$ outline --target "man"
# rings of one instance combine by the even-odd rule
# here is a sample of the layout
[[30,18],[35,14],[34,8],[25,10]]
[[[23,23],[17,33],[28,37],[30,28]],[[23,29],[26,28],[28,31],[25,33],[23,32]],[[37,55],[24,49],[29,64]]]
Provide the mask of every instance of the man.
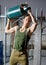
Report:
[[[30,11],[29,9],[28,11],[28,15],[26,16],[25,17],[22,22],[23,23],[22,27],[17,26],[17,25],[12,28],[10,28],[10,24],[9,24],[11,21],[9,18],[5,29],[6,34],[7,33],[15,33],[14,42],[13,48],[10,59],[10,65],[18,65],[16,64],[20,63],[20,65],[26,65],[26,57],[27,59],[26,52],[26,41],[25,43],[26,37],[27,35],[31,36],[31,35],[34,31],[35,30],[37,25],[36,21],[34,17]],[[30,26],[31,21],[32,21],[32,25]]]

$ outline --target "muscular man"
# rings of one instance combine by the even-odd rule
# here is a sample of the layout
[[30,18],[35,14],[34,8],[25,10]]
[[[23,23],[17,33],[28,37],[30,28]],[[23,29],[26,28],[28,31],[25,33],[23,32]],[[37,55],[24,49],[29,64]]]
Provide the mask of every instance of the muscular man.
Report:
[[[30,11],[29,9],[28,11],[28,15],[26,16],[25,17],[22,21],[23,23],[22,27],[17,26],[17,25],[12,28],[10,28],[10,24],[8,23],[10,23],[10,19],[9,18],[5,29],[6,34],[7,33],[15,33],[14,42],[13,48],[10,59],[10,65],[18,65],[16,64],[20,63],[20,65],[26,65],[26,56],[27,58],[26,53],[26,43],[25,42],[27,34],[30,36],[31,36],[31,35],[34,31],[35,30],[37,25],[36,21],[34,17]],[[30,27],[30,23],[32,22],[32,25]]]

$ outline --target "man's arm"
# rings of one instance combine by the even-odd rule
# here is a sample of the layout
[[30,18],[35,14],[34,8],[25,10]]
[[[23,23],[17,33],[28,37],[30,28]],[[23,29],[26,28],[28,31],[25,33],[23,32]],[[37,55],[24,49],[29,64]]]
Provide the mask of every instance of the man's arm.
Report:
[[5,33],[11,33],[15,32],[15,31],[17,28],[17,26],[15,26],[12,28],[10,28],[10,21],[9,18],[7,24],[5,28]]
[[29,10],[28,13],[30,15],[32,22],[32,24],[29,28],[30,34],[34,32],[37,26],[37,22],[35,18]]

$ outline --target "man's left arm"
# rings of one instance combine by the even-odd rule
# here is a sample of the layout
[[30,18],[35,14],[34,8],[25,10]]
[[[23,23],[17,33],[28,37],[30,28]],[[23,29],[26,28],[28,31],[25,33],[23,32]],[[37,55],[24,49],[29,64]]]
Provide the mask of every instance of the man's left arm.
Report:
[[35,18],[29,10],[28,13],[30,15],[32,22],[32,24],[29,28],[29,30],[30,34],[34,32],[37,26],[37,22]]

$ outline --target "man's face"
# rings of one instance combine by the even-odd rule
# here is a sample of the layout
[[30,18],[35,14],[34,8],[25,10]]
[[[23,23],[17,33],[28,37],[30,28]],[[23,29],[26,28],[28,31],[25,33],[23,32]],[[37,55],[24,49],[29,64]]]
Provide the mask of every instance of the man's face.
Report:
[[23,21],[24,24],[27,28],[30,24],[31,19],[30,16],[26,16]]

